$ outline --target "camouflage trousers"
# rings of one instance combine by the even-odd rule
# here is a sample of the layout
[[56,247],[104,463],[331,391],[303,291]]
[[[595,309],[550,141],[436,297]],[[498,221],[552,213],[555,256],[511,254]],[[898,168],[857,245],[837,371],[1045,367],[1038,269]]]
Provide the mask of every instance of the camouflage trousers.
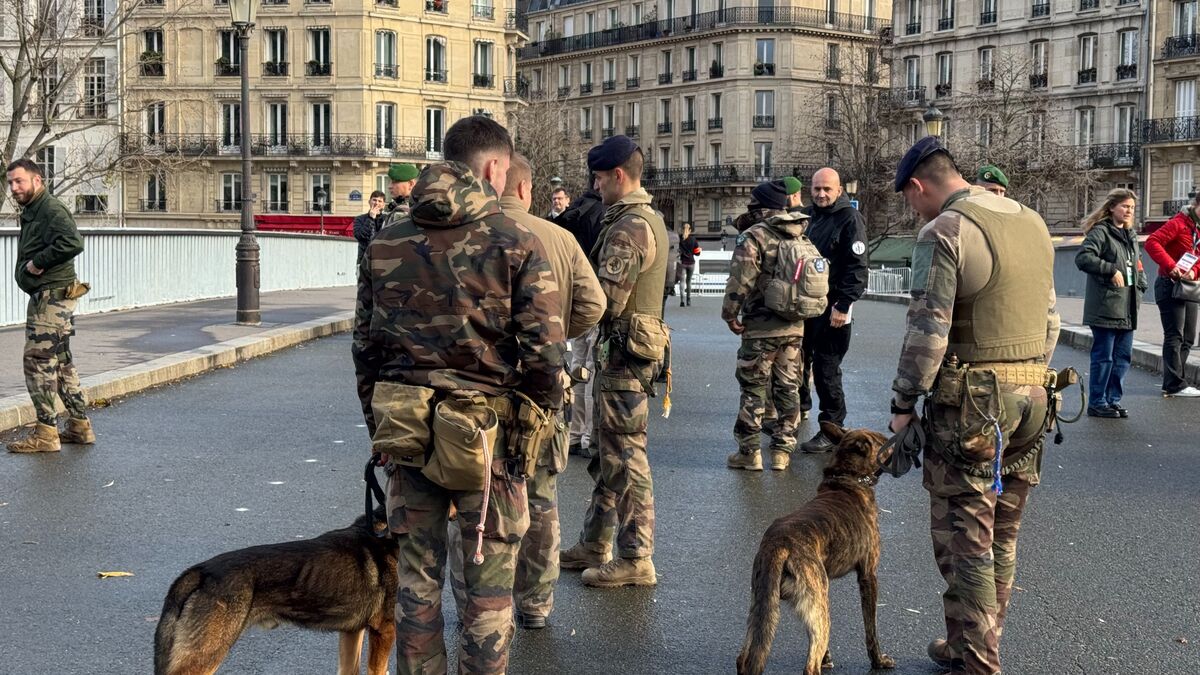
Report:
[[[1031,487],[1039,482],[1038,472],[1047,408],[1047,394],[1042,387],[999,385],[1001,406],[999,418],[1004,442],[1005,467],[1002,473],[1003,495],[994,492],[988,457],[994,457],[994,430],[952,438],[942,453],[930,446],[925,451],[924,484],[931,501],[931,534],[935,558],[947,585],[943,600],[948,643],[952,654],[953,674],[990,675],[1000,672],[999,646],[1015,574],[1018,531]],[[973,429],[972,413],[959,407],[932,404],[927,411],[929,427],[941,440],[953,436],[956,422],[959,429]]]
[[502,673],[507,669],[508,653],[513,634],[512,599],[517,554],[521,539],[529,525],[525,479],[513,476],[506,466],[510,460],[493,460],[490,498],[486,514],[482,564],[473,563],[476,546],[476,526],[480,520],[483,492],[446,490],[430,482],[417,468],[399,467],[389,481],[388,500],[389,525],[399,540],[398,588],[396,612],[398,673],[447,673],[447,657],[443,636],[442,593],[447,554],[448,511],[452,502],[457,509],[462,555],[464,559],[465,603],[459,609],[463,624],[458,653],[458,673]]
[[[592,417],[592,408],[594,404],[593,390],[595,379],[594,374],[591,381],[573,384],[573,399],[570,409],[570,442],[586,447],[591,443]],[[594,363],[594,353],[599,331],[598,327],[593,327],[590,331],[571,341],[571,347],[569,368],[573,375],[580,367],[592,368]]]
[[23,364],[26,385],[39,423],[55,426],[57,418],[57,399],[61,398],[64,407],[71,416],[79,419],[86,418],[86,407],[70,348],[70,338],[74,333],[74,313],[79,300],[62,297],[62,288],[32,294],[28,302]]
[[802,337],[744,338],[737,354],[736,377],[741,389],[741,401],[734,429],[734,436],[740,452],[748,455],[760,450],[760,434],[764,428],[764,418],[768,407],[773,407],[773,417],[765,426],[771,437],[770,449],[791,453],[795,449],[800,410],[800,402],[798,392]]
[[649,400],[633,368],[654,369],[652,365],[627,364],[627,356],[614,351],[600,374],[594,415],[596,423],[594,445],[599,452],[589,460],[588,471],[595,483],[580,535],[580,542],[587,550],[598,553],[609,551],[615,533],[617,555],[623,558],[639,558],[652,556],[654,547],[654,516],[653,485],[647,453],[647,433],[649,413]]

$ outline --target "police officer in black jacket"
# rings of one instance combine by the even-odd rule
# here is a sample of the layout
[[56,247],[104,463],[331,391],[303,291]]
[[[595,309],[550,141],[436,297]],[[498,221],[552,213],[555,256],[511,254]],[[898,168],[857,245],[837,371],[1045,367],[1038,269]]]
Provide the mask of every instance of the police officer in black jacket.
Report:
[[[844,193],[838,173],[830,168],[822,168],[814,174],[811,187],[812,204],[803,210],[811,217],[806,233],[816,247],[831,262],[829,306],[823,315],[806,321],[803,345],[803,370],[800,380],[801,405],[805,418],[812,407],[812,398],[808,383],[811,374],[820,405],[819,420],[843,425],[847,414],[842,384],[841,362],[848,350],[851,336],[851,307],[865,292],[868,279],[868,269],[865,224],[861,213],[851,205]],[[801,446],[801,451],[811,453],[832,451],[836,444],[820,431]]]

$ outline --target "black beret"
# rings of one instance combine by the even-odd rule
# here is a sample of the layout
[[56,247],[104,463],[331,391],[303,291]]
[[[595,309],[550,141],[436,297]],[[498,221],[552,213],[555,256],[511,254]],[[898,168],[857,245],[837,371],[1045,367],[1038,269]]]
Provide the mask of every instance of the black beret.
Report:
[[781,179],[762,183],[755,187],[751,193],[752,199],[763,208],[779,210],[783,210],[787,208],[788,194],[787,188]]
[[949,153],[938,137],[934,136],[926,136],[917,142],[907,151],[898,164],[894,187],[896,192],[901,192],[921,162],[937,152]]
[[612,170],[624,164],[635,151],[639,150],[639,146],[628,137],[624,135],[616,135],[606,139],[600,144],[590,149],[588,153],[587,163],[590,171],[605,171]]

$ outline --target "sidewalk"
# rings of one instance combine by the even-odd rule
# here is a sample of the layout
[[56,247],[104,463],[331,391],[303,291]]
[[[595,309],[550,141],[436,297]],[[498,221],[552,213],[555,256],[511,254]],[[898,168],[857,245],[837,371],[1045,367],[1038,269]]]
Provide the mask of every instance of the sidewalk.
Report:
[[[76,317],[77,335],[71,339],[71,346],[87,401],[118,397],[289,347],[304,341],[351,329],[356,290],[353,286],[276,292],[261,295],[261,326],[234,325],[236,298],[225,298]],[[21,359],[24,342],[24,326],[0,328],[0,352],[4,359],[0,374],[0,431],[30,423],[36,419],[25,388]]]
[[[1143,303],[1140,308],[1133,346],[1133,365],[1157,373],[1162,373],[1162,350],[1163,334],[1157,305],[1153,303]],[[1062,320],[1059,345],[1072,347],[1084,351],[1090,351],[1092,344],[1091,330],[1082,323],[1084,299],[1079,297],[1058,297],[1057,308]],[[1186,369],[1186,377],[1192,383],[1200,387],[1200,349],[1193,348]],[[867,294],[864,299],[907,304],[909,299],[908,295]]]

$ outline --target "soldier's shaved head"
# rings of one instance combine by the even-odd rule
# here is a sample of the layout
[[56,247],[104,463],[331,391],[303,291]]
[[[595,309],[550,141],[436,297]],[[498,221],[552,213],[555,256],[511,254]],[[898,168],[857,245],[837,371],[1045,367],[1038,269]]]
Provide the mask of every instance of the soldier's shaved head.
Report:
[[836,170],[825,166],[813,174],[810,191],[815,205],[822,208],[826,208],[832,205],[842,193],[842,187],[840,176]]
[[532,183],[532,168],[528,160],[522,155],[518,153],[514,153],[506,176],[504,196],[517,196],[519,187],[523,183],[528,182]]
[[499,193],[503,193],[506,175],[513,151],[513,143],[510,135],[504,127],[488,117],[475,115],[458,120],[447,131],[443,145],[444,160],[467,164],[476,177],[488,182]]
[[935,152],[923,160],[914,170],[907,184],[903,187],[902,192],[909,204],[926,220],[931,220],[939,214],[942,206],[950,195],[956,191],[970,187],[969,183],[963,178],[951,156],[945,152]]

